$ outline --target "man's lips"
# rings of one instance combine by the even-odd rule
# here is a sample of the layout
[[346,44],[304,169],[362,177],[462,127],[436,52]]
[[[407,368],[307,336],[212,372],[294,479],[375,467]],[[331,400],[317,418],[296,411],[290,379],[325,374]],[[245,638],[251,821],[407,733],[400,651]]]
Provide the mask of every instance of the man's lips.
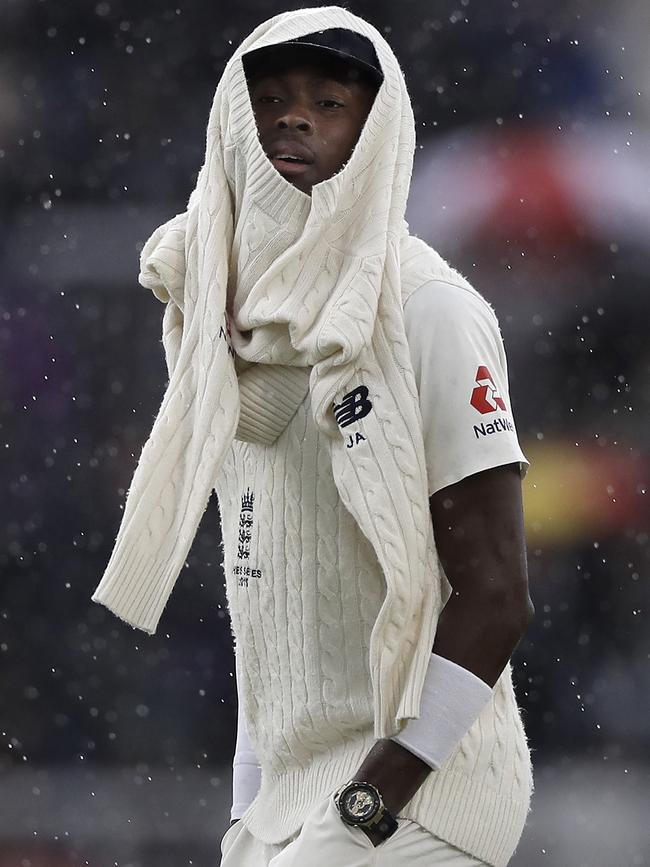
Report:
[[271,161],[272,165],[283,175],[299,175],[309,170],[311,166],[310,163],[286,160],[279,158],[272,158]]
[[[303,144],[292,140],[279,140],[269,145],[265,150],[275,168],[281,173],[290,175],[301,174],[305,172],[314,161],[314,157],[311,151]],[[298,158],[292,160],[291,157]]]

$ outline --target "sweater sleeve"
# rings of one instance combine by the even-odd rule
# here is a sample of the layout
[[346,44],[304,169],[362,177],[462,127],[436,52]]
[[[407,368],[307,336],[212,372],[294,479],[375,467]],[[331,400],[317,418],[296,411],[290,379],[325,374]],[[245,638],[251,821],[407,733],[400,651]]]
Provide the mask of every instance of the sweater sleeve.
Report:
[[166,303],[162,324],[162,340],[169,379],[170,379],[179,357],[182,339],[183,325],[183,314],[174,301],[170,299]]

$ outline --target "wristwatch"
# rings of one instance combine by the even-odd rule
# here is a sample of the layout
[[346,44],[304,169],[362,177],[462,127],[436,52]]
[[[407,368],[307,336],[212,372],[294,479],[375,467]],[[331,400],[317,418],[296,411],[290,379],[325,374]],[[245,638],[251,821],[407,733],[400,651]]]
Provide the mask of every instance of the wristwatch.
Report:
[[351,826],[372,830],[382,841],[388,839],[398,828],[397,820],[386,808],[379,790],[373,785],[365,781],[351,780],[339,788],[334,795],[334,800],[340,814],[342,821]]

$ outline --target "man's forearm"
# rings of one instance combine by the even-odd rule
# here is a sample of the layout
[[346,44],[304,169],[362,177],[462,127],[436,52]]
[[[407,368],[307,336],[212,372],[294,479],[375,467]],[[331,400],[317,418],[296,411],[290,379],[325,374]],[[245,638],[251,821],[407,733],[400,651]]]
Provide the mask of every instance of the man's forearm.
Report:
[[441,613],[438,621],[433,651],[470,671],[491,687],[495,685],[527,628],[531,614],[524,600],[510,604],[507,599],[491,598],[480,595],[467,599],[453,592]]

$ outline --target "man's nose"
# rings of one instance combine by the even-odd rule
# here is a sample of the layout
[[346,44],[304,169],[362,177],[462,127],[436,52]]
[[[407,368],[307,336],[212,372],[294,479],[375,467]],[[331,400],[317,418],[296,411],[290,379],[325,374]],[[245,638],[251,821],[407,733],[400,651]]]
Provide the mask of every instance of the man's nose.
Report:
[[295,109],[289,108],[276,121],[277,128],[285,130],[290,129],[295,129],[305,133],[311,133],[313,130],[313,124],[307,113],[297,108]]

